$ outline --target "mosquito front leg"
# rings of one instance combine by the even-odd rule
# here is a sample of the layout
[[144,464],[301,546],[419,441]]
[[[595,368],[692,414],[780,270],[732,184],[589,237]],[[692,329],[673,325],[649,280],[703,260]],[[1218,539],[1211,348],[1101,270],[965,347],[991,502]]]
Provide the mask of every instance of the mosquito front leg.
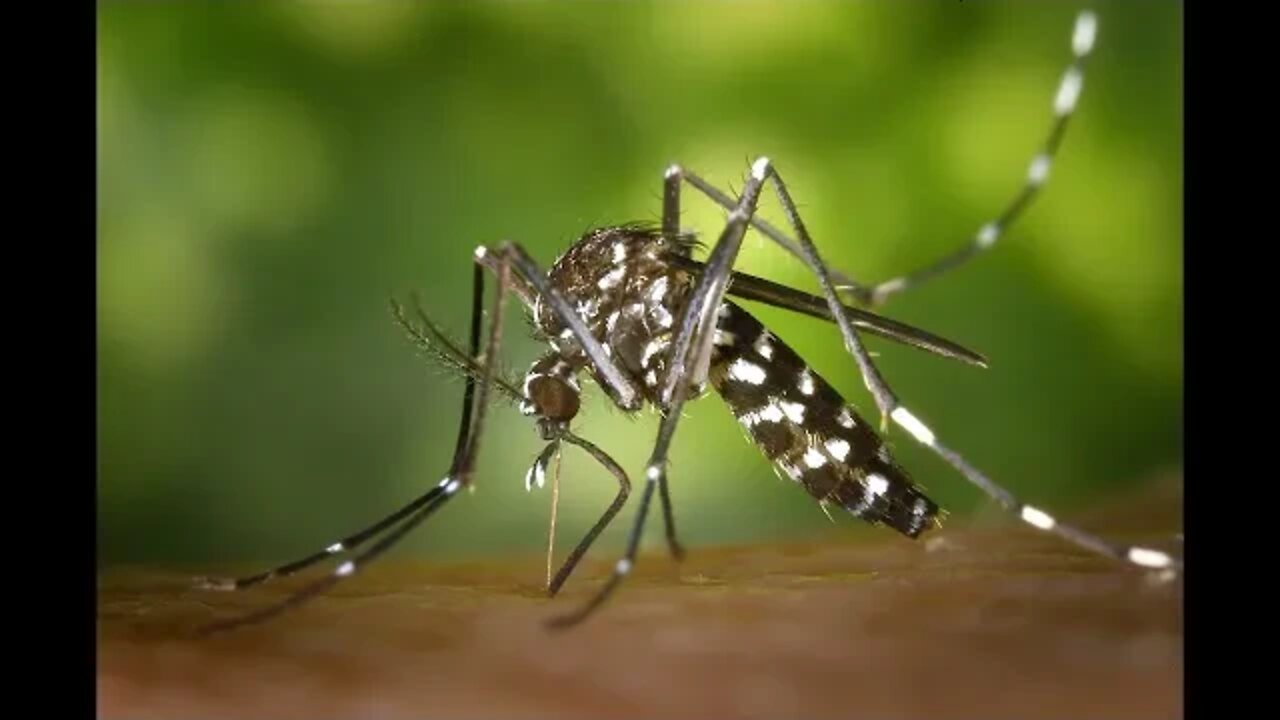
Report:
[[[264,621],[278,615],[321,594],[366,566],[396,544],[408,533],[437,511],[463,487],[470,483],[473,472],[499,351],[509,268],[504,262],[499,268],[495,300],[481,379],[467,375],[455,453],[449,472],[434,488],[402,509],[342,543],[349,550],[373,537],[377,532],[404,517],[402,523],[363,553],[340,564],[331,574],[312,583],[275,604],[244,616],[210,624],[200,630],[203,635]],[[472,321],[470,340],[470,358],[478,357],[483,301],[484,269],[477,265],[474,271]],[[292,564],[295,573],[310,558]]]
[[565,430],[561,437],[564,441],[578,446],[587,452],[613,475],[619,484],[619,490],[614,500],[574,549],[550,582],[548,588],[548,593],[553,596],[558,593],[580,561],[599,535],[608,525],[625,504],[630,492],[631,485],[626,473],[609,455],[592,443]]

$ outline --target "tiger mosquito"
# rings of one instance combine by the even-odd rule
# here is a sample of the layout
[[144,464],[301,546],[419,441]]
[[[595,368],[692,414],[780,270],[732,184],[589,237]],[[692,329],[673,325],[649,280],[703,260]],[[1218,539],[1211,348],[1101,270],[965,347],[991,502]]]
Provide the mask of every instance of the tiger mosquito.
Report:
[[[569,430],[582,405],[580,378],[585,372],[623,413],[636,414],[650,404],[660,412],[659,431],[645,470],[637,512],[623,553],[606,582],[577,610],[548,619],[552,628],[580,623],[607,600],[632,570],[655,490],[660,497],[667,544],[674,558],[682,558],[668,486],[667,462],[683,406],[713,388],[767,459],[826,508],[834,505],[859,519],[914,539],[940,523],[941,510],[895,459],[881,438],[891,421],[1025,523],[1104,556],[1170,576],[1182,571],[1182,561],[1158,549],[1118,544],[1059,521],[1046,511],[1021,501],[946,446],[926,423],[900,402],[872,360],[858,333],[868,333],[960,362],[985,368],[984,357],[942,337],[842,302],[841,295],[870,308],[961,265],[993,247],[1043,186],[1083,87],[1083,67],[1096,38],[1097,16],[1088,10],[1077,15],[1071,37],[1072,58],[1053,96],[1051,127],[1014,199],[957,251],[917,271],[869,287],[829,267],[822,260],[775,165],[766,156],[754,160],[736,200],[677,163],[664,172],[662,225],[628,224],[594,229],[584,234],[544,272],[518,242],[475,248],[469,346],[463,351],[419,306],[411,319],[404,307],[392,300],[394,316],[417,345],[466,378],[461,416],[451,468],[437,485],[378,522],[304,558],[246,578],[198,578],[202,589],[240,590],[301,571],[334,556],[352,553],[390,528],[377,542],[274,606],[206,626],[205,631],[221,630],[267,619],[320,594],[374,561],[472,482],[491,393],[497,392],[533,419],[546,446],[526,472],[526,487],[543,484],[548,465],[566,443],[582,449],[614,477],[620,487],[613,502],[570,554],[546,589],[555,596],[594,541],[626,503],[632,489],[628,474],[607,452]],[[880,426],[874,427],[774,332],[727,295],[834,321],[876,405]],[[822,288],[820,297],[733,269],[749,226],[802,260]],[[517,383],[497,368],[508,292],[521,299],[537,335],[550,346]],[[705,262],[692,259],[699,242],[679,227],[682,182],[730,212]],[[795,239],[755,215],[760,192],[771,183]],[[485,276],[497,278],[486,342],[481,352]]]

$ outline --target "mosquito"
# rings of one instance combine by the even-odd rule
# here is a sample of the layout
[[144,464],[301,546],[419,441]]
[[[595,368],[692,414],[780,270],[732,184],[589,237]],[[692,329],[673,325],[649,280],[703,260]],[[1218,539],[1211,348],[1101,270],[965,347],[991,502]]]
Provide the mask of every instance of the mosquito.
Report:
[[[1043,187],[1082,89],[1084,64],[1096,41],[1097,16],[1088,10],[1077,15],[1071,36],[1072,58],[1054,93],[1050,131],[1030,163],[1021,189],[998,216],[982,225],[957,251],[917,271],[874,285],[863,284],[825,265],[776,166],[765,156],[754,160],[735,199],[678,163],[664,172],[661,226],[635,223],[598,228],[585,233],[544,271],[517,241],[475,248],[469,345],[462,349],[415,302],[414,315],[392,300],[393,313],[415,344],[466,378],[460,422],[451,466],[439,483],[378,522],[304,558],[247,578],[197,580],[205,590],[240,590],[295,573],[378,540],[328,574],[272,606],[206,627],[209,632],[265,620],[320,594],[366,566],[443,507],[473,480],[491,394],[498,393],[531,418],[546,446],[526,472],[526,486],[543,485],[549,463],[569,444],[583,450],[618,481],[618,495],[548,583],[548,594],[556,595],[597,537],[623,508],[632,490],[628,473],[606,452],[570,429],[581,407],[582,378],[587,375],[623,413],[634,414],[651,405],[661,416],[657,436],[644,471],[638,507],[624,550],[604,584],[578,609],[548,619],[551,628],[579,624],[610,598],[635,565],[639,545],[655,493],[660,499],[668,549],[676,560],[683,558],[668,486],[667,464],[684,405],[714,389],[767,460],[821,504],[913,539],[941,523],[942,511],[890,452],[882,437],[892,422],[1023,522],[1103,556],[1168,576],[1181,572],[1183,561],[1155,548],[1118,544],[1062,522],[1043,509],[1021,501],[940,441],[939,436],[901,401],[882,376],[860,336],[867,333],[962,363],[985,368],[986,358],[947,339],[871,311],[887,299],[961,265],[993,247]],[[879,423],[872,425],[775,333],[730,297],[767,304],[833,322],[875,402]],[[753,228],[800,259],[818,281],[821,297],[733,269],[748,228]],[[498,368],[508,294],[519,298],[537,335],[549,347],[517,382]],[[701,244],[680,228],[681,190],[685,183],[729,212],[724,227],[703,262],[692,257]],[[773,186],[794,238],[755,215],[764,186]],[[495,277],[493,303],[482,349],[485,280]]]

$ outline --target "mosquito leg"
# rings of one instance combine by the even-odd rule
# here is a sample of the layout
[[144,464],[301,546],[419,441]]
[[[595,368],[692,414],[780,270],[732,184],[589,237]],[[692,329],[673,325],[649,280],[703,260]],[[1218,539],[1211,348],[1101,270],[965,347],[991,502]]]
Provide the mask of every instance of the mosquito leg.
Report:
[[1166,571],[1181,572],[1183,562],[1162,551],[1145,547],[1119,544],[1108,541],[1094,534],[1060,522],[1043,510],[1024,503],[970,464],[959,454],[941,444],[934,432],[903,406],[897,406],[892,413],[892,419],[916,440],[930,449],[963,475],[970,482],[995,500],[1004,508],[1037,529],[1055,534],[1081,547],[1122,562],[1126,562],[1145,568]]
[[[872,362],[836,293],[834,277],[837,275],[822,263],[793,205],[788,198],[783,203],[791,223],[800,238],[798,243],[763,221],[753,220],[752,225],[773,240],[800,257],[818,276],[832,316],[840,328],[847,350],[853,355],[881,413],[881,428],[887,426],[889,413],[898,402]],[[725,198],[723,194],[696,176],[678,168],[667,171],[669,179],[673,174],[679,174],[710,198],[723,205]],[[781,200],[786,193],[785,186],[769,163],[765,160],[762,170],[763,176],[772,177]],[[851,286],[857,283],[845,283]]]
[[[713,185],[693,172],[678,165],[674,165],[667,171],[668,183],[673,176],[684,180],[721,207],[731,211],[736,207],[736,201]],[[753,214],[749,222],[751,226],[797,257],[803,259],[803,252],[799,244],[773,225],[758,216]],[[859,303],[866,304],[870,301],[871,290],[848,275],[832,268],[829,273],[837,286],[853,294]]]
[[[869,358],[864,361],[859,357],[859,366],[871,368],[871,373],[864,372],[864,379],[877,401],[884,416],[890,418],[922,444],[931,449],[970,481],[1026,522],[1039,529],[1052,532],[1076,544],[1112,558],[1155,569],[1180,569],[1181,563],[1161,551],[1145,548],[1116,545],[1084,531],[1058,522],[1042,510],[1023,503],[972,466],[957,453],[939,444],[935,434],[898,401]],[[832,312],[846,337],[846,341],[859,348],[843,307],[835,297],[829,275],[800,218],[795,205],[779,175],[774,171],[771,176],[780,201],[798,236],[808,264],[817,275]]]
[[[679,217],[680,213],[680,191],[683,172],[679,165],[673,165],[665,172],[664,181],[662,227],[664,236],[674,247],[682,247],[675,240],[680,233]],[[673,558],[680,562],[687,554],[678,539],[675,524],[673,505],[670,497],[669,484],[664,472],[659,482],[659,490],[662,507],[667,545]]]
[[961,265],[994,246],[999,237],[1021,216],[1048,179],[1050,169],[1083,86],[1083,72],[1085,61],[1093,47],[1097,29],[1097,18],[1092,12],[1086,11],[1077,15],[1072,36],[1073,58],[1061,79],[1054,97],[1053,108],[1053,120],[1048,133],[1038,152],[1032,158],[1022,188],[998,216],[980,227],[966,245],[935,262],[911,273],[878,284],[871,290],[871,305],[881,305],[891,296],[917,286],[930,279]]
[[[1092,11],[1084,11],[1076,17],[1071,40],[1073,58],[1061,79],[1054,96],[1052,125],[1044,142],[1030,162],[1022,189],[996,218],[982,225],[962,248],[917,271],[870,286],[859,282],[835,269],[828,271],[838,293],[848,293],[858,303],[865,306],[880,306],[891,296],[920,285],[930,279],[961,265],[994,246],[997,241],[1024,212],[1048,179],[1050,169],[1082,90],[1084,64],[1094,45],[1097,31],[1097,17]],[[679,176],[726,210],[733,210],[735,201],[696,174],[677,167]],[[754,216],[750,222],[753,227],[797,257],[803,259],[802,247],[778,229],[762,219]]]
[[600,533],[604,530],[624,505],[630,493],[630,483],[624,470],[606,453],[590,442],[565,431],[562,436],[565,441],[578,446],[590,454],[616,478],[619,484],[618,494],[604,513],[571,553],[548,586],[548,593],[552,596],[556,595]]
[[[709,354],[716,315],[726,290],[733,264],[739,252],[747,225],[755,210],[762,184],[769,171],[769,161],[761,157],[753,165],[737,207],[732,212],[706,264],[706,271],[699,276],[686,307],[681,313],[677,333],[670,349],[670,360],[660,392],[664,407],[657,439],[646,470],[646,479],[635,521],[624,553],[607,582],[584,606],[569,614],[552,618],[548,623],[555,628],[567,628],[584,620],[609,598],[634,565],[648,510],[655,490],[663,481],[671,443],[689,388],[705,379],[697,377],[698,369],[705,366],[704,354]],[[691,364],[695,373],[685,371]]]
[[[268,620],[321,594],[364,567],[392,547],[402,538],[440,508],[461,488],[470,483],[478,450],[489,393],[493,383],[502,330],[503,309],[510,269],[505,262],[499,266],[494,310],[492,314],[482,376],[477,384],[476,378],[467,375],[463,404],[453,462],[449,472],[437,486],[420,498],[421,504],[398,526],[365,552],[340,564],[331,574],[312,583],[275,604],[244,616],[210,624],[200,630],[203,635]],[[483,311],[484,269],[477,264],[474,271],[473,300],[470,351],[473,358],[479,355],[479,340]]]
[[433,488],[371,526],[330,545],[325,549],[300,559],[254,575],[239,578],[201,577],[195,580],[196,588],[204,590],[233,591],[243,590],[275,578],[287,577],[319,563],[336,555],[354,550],[368,540],[421,508],[439,495],[437,488]]
[[626,377],[606,352],[600,342],[592,334],[581,317],[556,289],[552,287],[545,273],[520,245],[512,242],[503,242],[496,251],[489,251],[482,247],[477,250],[477,261],[490,268],[509,263],[517,277],[513,279],[525,284],[530,294],[530,306],[538,302],[547,302],[580,344],[591,365],[599,370],[599,376],[606,391],[617,405],[624,410],[635,410],[641,406],[642,400],[634,385]]

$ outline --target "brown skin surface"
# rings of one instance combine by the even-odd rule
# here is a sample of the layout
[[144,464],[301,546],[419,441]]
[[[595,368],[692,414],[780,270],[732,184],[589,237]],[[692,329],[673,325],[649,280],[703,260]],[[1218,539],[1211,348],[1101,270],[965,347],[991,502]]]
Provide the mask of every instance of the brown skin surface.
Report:
[[[900,539],[887,532],[817,543],[723,548],[695,547],[678,567],[658,549],[643,556],[629,581],[599,615],[568,633],[549,633],[540,622],[583,601],[605,576],[613,550],[597,549],[554,601],[541,593],[542,560],[531,558],[442,566],[388,559],[302,608],[265,624],[199,640],[190,634],[198,624],[261,606],[300,584],[295,577],[236,594],[189,590],[189,575],[141,570],[108,570],[99,578],[99,716],[125,718],[538,718],[780,718],[1173,718],[1182,716],[1182,580],[1160,583],[1132,568],[1096,558],[1000,516],[981,530],[949,527],[931,542]],[[1175,483],[1151,489],[1104,513],[1078,518],[1085,526],[1175,549],[1179,501]]]

